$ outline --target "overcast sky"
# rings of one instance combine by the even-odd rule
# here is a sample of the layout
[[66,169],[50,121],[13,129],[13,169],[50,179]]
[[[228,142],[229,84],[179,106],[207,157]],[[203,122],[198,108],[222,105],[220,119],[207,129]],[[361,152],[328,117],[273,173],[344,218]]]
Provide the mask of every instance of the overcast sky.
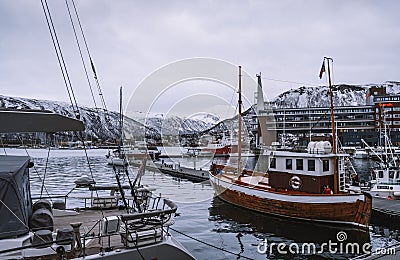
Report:
[[[399,81],[400,20],[398,16],[400,9],[400,1],[307,0],[279,1],[220,1],[214,0],[188,1],[75,0],[108,108],[117,110],[120,84],[124,87],[125,104],[136,87],[151,73],[164,65],[178,60],[195,57],[208,57],[220,59],[239,65],[252,76],[262,71],[264,90],[270,99],[286,90],[304,85],[315,86],[327,84],[325,80],[319,80],[318,75],[323,57],[328,56],[334,58],[334,83],[357,84],[382,83],[388,80]],[[39,0],[0,0],[0,90],[1,95],[68,101],[65,88]],[[82,67],[64,0],[49,0],[49,6],[79,104],[94,107]]]

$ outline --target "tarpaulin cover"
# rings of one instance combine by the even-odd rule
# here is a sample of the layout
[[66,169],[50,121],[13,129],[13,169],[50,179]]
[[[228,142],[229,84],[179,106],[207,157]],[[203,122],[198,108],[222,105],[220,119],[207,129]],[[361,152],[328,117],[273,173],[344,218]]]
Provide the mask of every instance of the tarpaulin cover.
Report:
[[29,229],[28,225],[31,212],[32,204],[30,192],[29,175],[28,167],[29,157],[25,156],[6,156],[0,155],[0,233],[0,239],[18,236],[28,233]]

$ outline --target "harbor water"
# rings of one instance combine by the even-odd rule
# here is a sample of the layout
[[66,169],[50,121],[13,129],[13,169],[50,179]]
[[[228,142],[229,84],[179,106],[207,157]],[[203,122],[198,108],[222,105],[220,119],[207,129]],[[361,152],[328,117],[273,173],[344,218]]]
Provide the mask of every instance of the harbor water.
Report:
[[[174,201],[178,206],[178,212],[171,233],[198,259],[347,259],[359,255],[356,251],[345,248],[348,243],[358,244],[362,254],[362,246],[371,245],[368,249],[373,252],[381,248],[396,244],[400,239],[400,231],[396,229],[372,224],[369,233],[337,227],[330,227],[317,224],[296,221],[264,215],[241,208],[230,205],[214,197],[214,190],[208,182],[195,183],[182,179],[177,179],[159,172],[147,171],[142,179],[142,184],[156,189],[154,193],[160,193]],[[90,167],[83,150],[66,150],[22,149],[4,149],[1,154],[16,155],[24,155],[29,154],[36,166],[30,170],[31,188],[32,196],[37,198],[40,194],[63,195],[69,193],[72,203],[66,206],[70,208],[81,206],[83,202],[73,198],[84,196],[90,196],[89,191],[81,189],[75,189],[74,181],[83,175],[93,176],[96,181],[96,185],[116,185],[115,174],[112,167],[107,165],[105,155],[109,151],[101,149],[87,150]],[[209,158],[191,158],[184,157],[170,159],[187,167],[196,167],[206,169],[211,162]],[[367,160],[353,161],[354,166],[362,179],[368,180],[371,162]],[[248,167],[253,167],[256,163],[256,157],[249,157],[247,163]],[[138,170],[134,168],[130,170],[134,175]],[[43,181],[46,187],[41,189]]]

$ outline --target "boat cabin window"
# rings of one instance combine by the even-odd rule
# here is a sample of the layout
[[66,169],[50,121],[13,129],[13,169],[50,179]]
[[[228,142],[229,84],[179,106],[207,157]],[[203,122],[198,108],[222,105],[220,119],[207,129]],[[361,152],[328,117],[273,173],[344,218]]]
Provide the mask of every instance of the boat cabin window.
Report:
[[308,171],[315,171],[315,160],[314,159],[310,159],[309,161],[308,159]]
[[292,168],[292,159],[286,159],[286,169],[287,169],[291,170]]
[[379,178],[383,178],[383,171],[378,171],[378,176]]
[[329,171],[329,160],[323,160],[323,169],[324,173],[325,171]]
[[270,158],[270,168],[276,168],[276,158]]
[[389,178],[393,178],[392,179],[394,178],[394,173],[396,173],[392,170],[393,171],[389,171]]
[[296,170],[303,170],[303,159],[296,159]]
[[396,171],[396,177],[394,178],[399,179],[399,173],[400,172]]

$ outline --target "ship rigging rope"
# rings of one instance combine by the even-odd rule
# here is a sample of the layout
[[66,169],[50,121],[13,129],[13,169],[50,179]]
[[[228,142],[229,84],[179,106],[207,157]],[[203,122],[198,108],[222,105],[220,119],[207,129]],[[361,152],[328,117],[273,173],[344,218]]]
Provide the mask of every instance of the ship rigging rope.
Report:
[[104,98],[99,81],[97,75],[95,68],[94,63],[89,50],[85,35],[80,20],[77,10],[76,6],[75,5],[74,0],[71,0],[74,10],[78,23],[82,37],[90,62],[94,77],[98,91],[98,94],[100,97],[101,102],[103,110],[105,114],[106,121],[109,121],[108,109],[107,108]]
[[[25,153],[26,151],[27,156],[31,158],[31,157],[28,151],[26,146],[24,145],[23,140],[19,134],[17,134],[17,136],[21,143],[22,147],[24,147]],[[39,179],[40,182],[43,182],[45,181],[42,181],[42,177],[41,177],[37,168],[35,164],[34,163],[33,168],[36,174]],[[51,200],[52,202],[51,197],[46,187],[44,185],[44,188],[48,197],[50,198],[50,202]]]
[[[83,132],[81,130],[78,134],[77,132],[78,139],[82,142],[85,155],[89,169],[89,170],[92,180],[94,180],[94,177],[92,169],[89,158],[87,151],[87,149],[85,141],[83,136]],[[101,206],[100,209],[103,218],[105,217],[104,212]],[[99,200],[100,197],[99,194],[97,190],[95,190],[96,196]],[[95,187],[95,184],[94,185]]]
[[48,166],[49,157],[51,148],[50,145],[49,145],[47,154],[45,166],[44,170],[44,174],[43,175],[41,189],[40,194],[40,198],[42,198],[43,190],[45,182],[46,175]]
[[[80,120],[80,115],[79,110],[70,79],[68,72],[62,53],[61,49],[53,22],[51,17],[51,13],[46,0],[41,0],[42,6],[46,20],[50,33],[57,57],[62,73],[72,107],[75,113],[75,117]],[[81,130],[77,135],[78,139],[82,142],[89,169],[92,180],[94,180],[93,172],[87,152],[85,141]],[[98,190],[95,190],[97,198],[99,198]],[[104,213],[101,208],[101,213],[104,219]]]
[[84,60],[81,48],[78,37],[76,31],[74,23],[72,17],[68,3],[68,0],[65,0],[66,5],[68,12],[70,20],[73,30],[76,42],[79,52],[82,63],[87,81],[90,90],[94,105],[97,111],[98,108],[96,102],[93,91],[92,87],[87,70],[85,61]]
[[321,86],[317,85],[309,83],[300,82],[285,80],[279,79],[275,79],[266,77],[262,77],[262,79],[268,80],[271,81],[287,83],[302,85],[312,87],[319,87]]
[[324,119],[327,114],[328,114],[329,110],[327,110],[324,114],[320,116],[316,122],[314,123],[310,129],[310,131],[314,129],[314,127],[316,127],[319,122],[323,119]]
[[80,118],[79,110],[73,89],[72,88],[72,84],[68,72],[67,68],[62,52],[54,25],[51,15],[50,10],[47,3],[47,0],[41,0],[41,2],[44,13],[52,41],[56,54],[63,78],[67,91],[73,110],[75,114],[75,117]]
[[194,237],[177,230],[171,227],[168,228],[172,230],[175,232],[191,239],[203,244],[211,247],[225,252],[236,256],[239,258],[247,259],[251,260],[254,258],[250,258],[242,255],[238,253],[233,252],[220,247],[218,247],[214,245],[198,239]]
[[[30,227],[26,225],[23,220],[22,220],[15,214],[13,210],[8,207],[3,201],[3,200],[0,199],[0,201],[9,212],[16,217],[18,221],[20,221],[23,226],[24,226],[30,231],[34,233],[35,233],[34,231],[29,228]],[[38,238],[44,242],[44,243],[48,241],[45,241],[43,237],[39,236],[35,236]],[[56,251],[57,250],[52,247],[49,248],[54,251],[55,253]]]

